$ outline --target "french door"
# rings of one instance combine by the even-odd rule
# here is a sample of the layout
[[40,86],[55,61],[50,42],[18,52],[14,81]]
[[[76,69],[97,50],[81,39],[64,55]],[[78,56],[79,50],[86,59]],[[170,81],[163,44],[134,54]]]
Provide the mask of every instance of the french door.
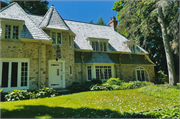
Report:
[[1,71],[0,78],[0,83],[1,87],[3,90],[3,92],[9,92],[14,90],[15,89],[28,89],[29,87],[29,60],[27,59],[1,59],[0,66],[0,73]]

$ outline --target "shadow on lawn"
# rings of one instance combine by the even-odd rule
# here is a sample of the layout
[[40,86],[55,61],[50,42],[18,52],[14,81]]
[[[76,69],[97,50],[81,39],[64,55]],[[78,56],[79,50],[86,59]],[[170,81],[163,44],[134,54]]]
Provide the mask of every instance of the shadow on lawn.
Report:
[[[101,110],[88,108],[81,108],[75,109],[71,108],[59,107],[50,107],[42,105],[35,106],[33,105],[27,105],[29,106],[23,105],[18,105],[23,109],[18,109],[10,111],[5,109],[1,109],[1,118],[38,118],[42,117],[49,118],[62,118],[75,117],[73,118],[80,117],[90,118],[92,117],[96,118],[108,117],[116,118],[128,117],[132,118],[133,117],[149,117],[153,118],[153,116],[151,115],[143,115],[139,113],[137,114],[133,114],[133,115],[127,112],[123,113],[125,114],[120,114],[120,113],[116,111],[112,111],[108,109]],[[78,115],[80,116],[77,116]]]

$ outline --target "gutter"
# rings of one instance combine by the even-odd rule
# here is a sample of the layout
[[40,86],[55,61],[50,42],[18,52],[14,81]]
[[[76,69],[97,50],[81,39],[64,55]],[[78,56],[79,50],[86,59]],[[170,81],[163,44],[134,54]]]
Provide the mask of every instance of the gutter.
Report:
[[38,56],[38,88],[40,88],[40,63],[41,59],[40,54],[41,47],[40,44],[41,46],[41,41],[39,41]]

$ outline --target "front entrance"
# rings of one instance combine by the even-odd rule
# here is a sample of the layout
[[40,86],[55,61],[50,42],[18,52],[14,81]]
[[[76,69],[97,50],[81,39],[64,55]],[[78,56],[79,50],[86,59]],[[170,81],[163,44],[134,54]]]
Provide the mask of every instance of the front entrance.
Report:
[[64,69],[63,71],[64,67],[64,63],[59,61],[59,62],[54,61],[50,61],[49,64],[49,87],[54,88],[64,88],[64,82],[65,84],[64,75]]

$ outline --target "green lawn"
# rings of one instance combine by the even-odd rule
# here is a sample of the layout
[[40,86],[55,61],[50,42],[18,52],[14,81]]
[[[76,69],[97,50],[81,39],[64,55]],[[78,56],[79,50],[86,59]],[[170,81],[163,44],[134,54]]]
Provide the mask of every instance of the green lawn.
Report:
[[63,118],[72,117],[79,114],[83,117],[89,115],[107,115],[110,113],[118,113],[134,111],[137,112],[151,110],[168,107],[172,106],[179,105],[178,101],[167,100],[146,95],[139,92],[137,91],[140,89],[134,89],[130,90],[124,90],[102,91],[92,91],[77,93],[49,98],[37,99],[28,100],[20,101],[5,102],[1,102],[1,114],[2,118],[42,118],[40,117],[49,118]]

